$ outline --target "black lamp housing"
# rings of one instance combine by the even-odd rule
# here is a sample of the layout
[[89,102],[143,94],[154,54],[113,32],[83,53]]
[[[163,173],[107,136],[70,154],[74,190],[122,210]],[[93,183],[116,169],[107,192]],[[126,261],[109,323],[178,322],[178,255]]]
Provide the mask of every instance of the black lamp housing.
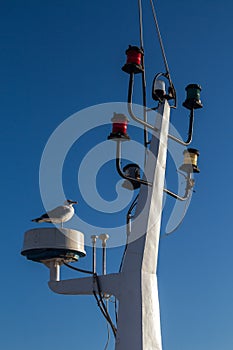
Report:
[[133,179],[138,180],[140,180],[140,168],[137,164],[131,163],[133,164],[127,164],[123,169],[123,171],[126,177],[130,177],[131,179],[125,180],[122,185],[122,187],[131,190],[135,190],[139,188],[140,186],[140,182],[131,180]]

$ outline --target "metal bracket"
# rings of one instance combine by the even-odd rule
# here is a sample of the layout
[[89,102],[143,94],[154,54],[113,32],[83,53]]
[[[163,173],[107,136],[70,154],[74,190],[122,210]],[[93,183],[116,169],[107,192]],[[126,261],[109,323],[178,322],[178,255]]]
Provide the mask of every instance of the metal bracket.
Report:
[[169,190],[164,188],[164,190],[163,191],[172,197],[181,201],[184,201],[188,199],[189,197],[190,191],[194,186],[195,182],[193,178],[191,178],[191,174],[189,173],[186,178],[185,174],[184,176],[185,176],[187,181],[186,186],[185,193],[183,197],[180,196]]
[[121,141],[117,141],[119,140],[115,141],[117,142],[116,159],[116,168],[119,175],[123,178],[130,181],[137,182],[143,185],[152,186],[152,183],[141,179],[132,178],[132,177],[125,175],[121,168]]
[[133,113],[132,106],[132,98],[133,90],[134,78],[134,74],[132,73],[131,72],[130,76],[128,92],[128,112],[132,119],[150,129],[155,130],[153,131],[158,131],[158,129],[154,126],[153,126],[145,121],[139,118]]
[[169,134],[168,135],[169,138],[177,142],[182,145],[186,146],[190,145],[190,144],[192,141],[193,132],[194,116],[194,110],[193,108],[190,112],[189,128],[188,132],[188,136],[187,141],[185,141],[181,140],[174,136]]

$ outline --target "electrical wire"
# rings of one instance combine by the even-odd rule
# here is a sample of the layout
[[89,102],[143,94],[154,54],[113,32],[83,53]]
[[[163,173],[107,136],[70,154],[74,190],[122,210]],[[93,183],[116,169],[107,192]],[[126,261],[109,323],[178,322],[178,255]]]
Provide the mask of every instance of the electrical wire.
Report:
[[114,302],[114,307],[115,313],[116,325],[118,322],[118,314],[117,301],[116,296]]
[[[104,350],[107,350],[109,344],[110,338],[110,333],[109,324],[107,321],[107,340],[105,345]],[[108,310],[108,304],[107,303],[109,302],[106,301],[107,307]]]
[[94,274],[93,271],[86,270],[75,267],[68,264],[64,261],[63,260],[63,264],[69,268],[79,272],[93,275]]
[[122,270],[122,268],[124,260],[128,246],[128,242],[126,242],[123,254],[122,255],[121,264],[120,262],[119,272],[123,271]]
[[99,295],[100,299],[98,298],[97,294],[93,289],[93,294],[97,302],[97,304],[100,310],[104,317],[107,321],[110,326],[111,326],[114,336],[115,338],[116,336],[116,329],[112,322],[112,321],[108,312],[108,310],[106,314],[106,308],[105,310],[106,306],[104,309],[103,305],[105,306],[104,302],[102,301],[102,297],[103,296]]
[[[129,243],[128,241],[129,235],[129,233],[127,233],[127,239],[124,250],[122,256],[121,262],[119,268],[119,272],[123,271],[122,270],[123,264],[125,258]],[[127,227],[129,223],[129,220],[133,219],[132,218],[132,216],[131,215],[127,215]]]
[[105,318],[109,323],[108,317],[103,308],[100,300],[98,297],[96,292],[94,291],[93,290],[93,294],[97,302],[97,304],[100,309],[102,313]]
[[105,314],[107,318],[110,322],[109,322],[113,330],[114,334],[115,334],[116,329],[111,320],[111,318],[109,314],[106,306],[103,300],[102,293],[99,280],[97,273],[96,275],[95,273],[94,278],[96,281],[98,293],[100,298],[100,302]]
[[[64,265],[78,272],[87,273],[87,274],[91,274],[93,275],[96,282],[99,297],[98,299],[97,294],[93,289],[93,294],[102,313],[105,318],[108,322],[108,323],[111,327],[114,335],[116,338],[116,328],[113,323],[109,314],[108,309],[105,304],[103,300],[102,294],[99,281],[98,275],[92,271],[85,270],[74,267],[68,264],[64,261],[63,260]],[[110,335],[108,335],[107,344],[106,342],[105,349],[107,349],[109,343]]]
[[96,282],[99,298],[98,300],[97,294],[93,289],[93,293],[97,302],[97,304],[99,307],[103,315],[106,319],[111,327],[111,328],[113,332],[115,338],[117,330],[112,321],[109,313],[105,304],[103,300],[102,294],[100,286],[99,279],[97,274],[94,274],[94,278]]
[[133,201],[128,211],[128,213],[131,213],[135,206],[136,206],[139,195],[138,193],[137,195]]
[[[132,211],[134,208],[136,206],[139,194],[137,194],[137,195],[131,204],[131,205],[127,213],[126,220],[127,227],[128,227],[129,221],[129,219],[130,221],[132,217],[131,215]],[[128,235],[130,234],[127,234],[127,240],[125,246],[124,251],[122,255],[121,264],[120,262],[119,272],[121,272],[124,260],[128,246]]]
[[104,350],[107,350],[109,344],[110,338],[109,320],[108,319],[106,314],[100,304],[100,300],[98,299],[97,294],[94,290],[93,293],[93,294],[97,302],[98,307],[100,308],[101,312],[107,321],[107,340],[105,345]]
[[[129,209],[127,213],[127,227],[128,225],[128,220],[131,220],[132,217],[131,214],[133,210],[137,204],[138,199],[139,195],[138,193],[137,195],[131,204]],[[127,235],[127,239],[121,261],[119,269],[119,272],[121,272],[125,256],[127,251],[128,245],[128,233]],[[117,301],[116,296],[114,302],[115,309],[115,313],[116,325],[118,321],[118,316]]]

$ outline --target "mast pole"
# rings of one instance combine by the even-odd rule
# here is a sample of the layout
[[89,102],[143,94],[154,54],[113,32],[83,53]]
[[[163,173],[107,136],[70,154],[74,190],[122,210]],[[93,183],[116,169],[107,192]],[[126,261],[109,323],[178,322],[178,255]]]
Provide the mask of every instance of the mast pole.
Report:
[[160,232],[164,184],[167,152],[167,142],[169,126],[170,110],[170,106],[166,100],[160,105],[156,121],[156,128],[159,129],[158,135],[153,135],[150,147],[150,151],[147,162],[145,172],[148,181],[152,182],[152,186],[141,185],[136,212],[136,217],[132,223],[132,229],[130,239],[131,242],[128,247],[122,268],[121,285],[119,304],[118,327],[115,350],[135,349],[133,350],[162,350],[159,303],[157,281],[157,264]]

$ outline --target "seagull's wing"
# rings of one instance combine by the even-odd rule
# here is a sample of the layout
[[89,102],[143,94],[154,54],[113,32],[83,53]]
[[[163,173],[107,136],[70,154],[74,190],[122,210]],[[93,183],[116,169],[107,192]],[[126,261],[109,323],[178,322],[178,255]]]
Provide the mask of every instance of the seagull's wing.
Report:
[[59,223],[68,221],[73,216],[74,212],[74,210],[72,206],[71,207],[69,206],[63,205],[65,206],[59,206],[52,210],[44,214],[37,218],[32,220],[34,222],[55,222]]
[[54,209],[50,211],[49,211],[40,218],[48,218],[48,217],[52,219],[59,219],[65,216],[70,212],[70,208],[66,206],[59,206]]

